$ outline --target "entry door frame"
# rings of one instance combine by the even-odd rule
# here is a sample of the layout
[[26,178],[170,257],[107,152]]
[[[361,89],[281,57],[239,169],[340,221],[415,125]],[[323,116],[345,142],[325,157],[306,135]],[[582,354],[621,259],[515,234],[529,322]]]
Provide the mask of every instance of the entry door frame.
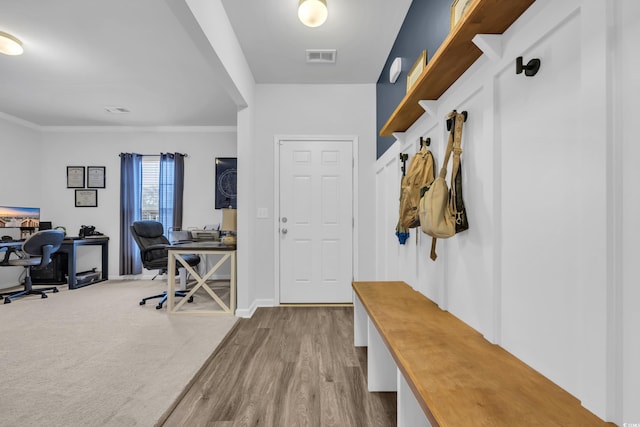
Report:
[[359,157],[358,144],[358,137],[354,135],[276,135],[274,138],[274,212],[273,219],[274,241],[274,276],[275,296],[274,300],[276,305],[280,305],[280,194],[280,146],[281,142],[308,142],[312,141],[325,142],[332,142],[343,141],[350,142],[352,147],[352,221],[353,225],[352,230],[352,280],[357,280],[358,275],[358,244],[359,226],[357,221],[359,200],[358,195],[358,169],[358,161]]

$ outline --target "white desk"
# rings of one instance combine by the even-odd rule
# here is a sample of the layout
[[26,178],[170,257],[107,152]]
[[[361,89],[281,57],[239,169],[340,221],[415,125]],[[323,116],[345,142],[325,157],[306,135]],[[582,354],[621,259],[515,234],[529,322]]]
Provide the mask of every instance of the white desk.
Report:
[[[218,242],[202,241],[175,244],[167,247],[168,251],[168,288],[167,311],[172,314],[195,314],[218,315],[234,315],[236,300],[236,246],[227,246]],[[229,306],[221,298],[207,283],[207,280],[227,261],[231,263],[231,273],[229,295]],[[205,273],[201,276],[197,270],[187,264],[181,256],[185,254],[209,255],[213,254],[222,255],[222,258]],[[195,281],[195,285],[191,289],[186,296],[182,298],[176,303],[174,296],[176,288],[176,262],[186,269]],[[220,308],[220,310],[189,310],[185,303],[200,288],[204,289]]]

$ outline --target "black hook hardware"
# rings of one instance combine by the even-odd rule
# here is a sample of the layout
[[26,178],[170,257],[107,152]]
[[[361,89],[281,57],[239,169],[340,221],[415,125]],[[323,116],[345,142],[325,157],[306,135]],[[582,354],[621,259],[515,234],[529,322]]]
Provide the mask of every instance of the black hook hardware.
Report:
[[409,156],[408,155],[407,153],[400,153],[399,158],[400,156],[400,161],[402,162],[401,171],[402,171],[402,175],[405,176],[406,172],[406,161],[407,161]]
[[[455,115],[454,117],[447,119],[446,123],[447,127],[447,131],[451,131],[452,128],[455,123]],[[460,114],[462,114],[464,118],[464,122],[466,122],[468,117],[468,112],[466,111],[464,111]],[[453,113],[457,113],[457,110],[453,110]]]
[[523,57],[521,56],[516,58],[516,74],[520,74],[524,71],[525,75],[530,77],[536,75],[539,70],[541,63],[540,59],[536,58],[532,59],[525,65],[523,65]]
[[430,138],[426,138],[420,137],[420,148],[430,147],[431,140]]

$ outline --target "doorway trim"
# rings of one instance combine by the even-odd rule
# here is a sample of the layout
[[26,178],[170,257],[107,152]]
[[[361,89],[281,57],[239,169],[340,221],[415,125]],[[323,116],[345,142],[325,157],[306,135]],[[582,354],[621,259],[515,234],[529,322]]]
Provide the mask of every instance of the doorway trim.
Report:
[[284,142],[301,141],[305,142],[314,141],[346,141],[351,142],[352,148],[352,252],[352,280],[357,280],[358,275],[358,246],[359,227],[357,219],[359,215],[358,207],[359,203],[358,192],[359,185],[358,180],[359,172],[359,164],[358,137],[353,135],[274,135],[274,206],[273,225],[274,247],[274,301],[277,306],[281,304],[280,297],[280,185],[280,143]]

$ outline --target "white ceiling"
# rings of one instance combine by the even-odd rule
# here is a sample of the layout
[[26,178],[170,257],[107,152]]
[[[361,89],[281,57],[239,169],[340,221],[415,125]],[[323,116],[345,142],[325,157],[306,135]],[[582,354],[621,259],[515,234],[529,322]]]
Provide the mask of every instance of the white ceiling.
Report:
[[[170,4],[185,0],[0,0],[0,31],[11,33],[22,40],[25,50],[23,56],[13,57],[0,54],[0,112],[42,126],[227,126],[236,124],[236,105],[217,81],[208,55],[214,54],[197,48],[190,35],[199,28],[184,28],[196,20],[177,19]],[[372,83],[376,82],[412,0],[328,0],[329,18],[323,26],[309,29],[298,21],[296,11],[298,0],[222,0],[232,25],[257,83]],[[305,49],[337,49],[336,64],[306,64]],[[103,109],[108,106],[126,108],[132,112],[126,114],[109,114]]]

